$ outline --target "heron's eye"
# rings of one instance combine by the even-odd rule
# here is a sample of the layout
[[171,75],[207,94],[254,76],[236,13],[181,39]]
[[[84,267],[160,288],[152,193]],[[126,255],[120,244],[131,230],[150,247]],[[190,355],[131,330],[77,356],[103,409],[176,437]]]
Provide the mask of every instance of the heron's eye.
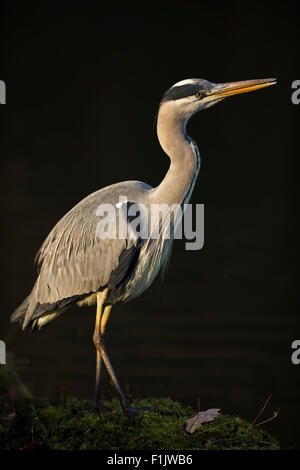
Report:
[[195,94],[196,97],[199,98],[203,95],[203,92],[201,91],[197,91]]

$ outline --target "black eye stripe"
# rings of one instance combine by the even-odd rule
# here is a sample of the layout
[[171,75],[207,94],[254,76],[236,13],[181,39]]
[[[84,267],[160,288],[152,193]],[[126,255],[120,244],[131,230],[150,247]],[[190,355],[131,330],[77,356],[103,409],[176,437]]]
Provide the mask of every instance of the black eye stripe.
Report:
[[163,98],[163,100],[175,100],[183,98],[194,95],[198,90],[199,92],[199,85],[189,84],[186,85],[178,86],[170,88],[165,94]]
[[204,93],[198,98],[201,99],[207,96],[206,92],[210,92],[214,84],[209,82],[205,80],[200,79],[195,81],[195,83],[187,83],[182,85],[176,86],[171,87],[165,94],[162,99],[162,102],[182,99],[183,98],[191,97],[195,96],[198,91]]

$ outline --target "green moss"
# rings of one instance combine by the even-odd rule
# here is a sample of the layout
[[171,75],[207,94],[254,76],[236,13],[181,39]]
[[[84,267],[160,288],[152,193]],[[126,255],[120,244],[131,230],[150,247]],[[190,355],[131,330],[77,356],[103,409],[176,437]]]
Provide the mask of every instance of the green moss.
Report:
[[53,400],[38,400],[33,397],[30,391],[23,383],[20,377],[22,371],[28,365],[28,361],[17,359],[11,352],[7,357],[7,364],[0,367],[0,449],[99,450],[172,450],[259,449],[280,449],[277,441],[259,427],[252,426],[244,420],[236,416],[222,415],[214,421],[204,424],[193,434],[185,433],[186,420],[197,413],[192,409],[166,398],[137,400],[132,401],[131,405],[137,407],[147,406],[153,409],[169,411],[170,415],[153,412],[141,412],[133,422],[124,415],[117,399],[105,404],[113,410],[99,416],[92,413],[92,403],[87,400],[80,400],[73,397],[64,397]]
[[92,404],[87,400],[79,400],[73,397],[67,397],[64,401],[48,402],[37,401],[29,398],[16,401],[10,398],[1,403],[0,410],[0,449],[37,449],[41,448],[55,450],[150,450],[233,449],[279,449],[279,444],[275,439],[258,427],[254,427],[244,420],[234,416],[222,415],[214,421],[205,424],[193,434],[186,434],[185,425],[187,419],[196,412],[166,398],[137,400],[132,403],[133,406],[147,406],[173,412],[170,416],[154,412],[141,412],[133,422],[123,415],[119,402],[115,399],[110,403],[105,403],[113,410],[99,416],[91,412]]

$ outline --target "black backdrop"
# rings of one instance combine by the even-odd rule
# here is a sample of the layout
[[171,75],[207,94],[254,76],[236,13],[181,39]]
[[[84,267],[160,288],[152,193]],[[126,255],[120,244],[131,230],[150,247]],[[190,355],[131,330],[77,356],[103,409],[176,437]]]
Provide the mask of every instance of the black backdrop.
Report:
[[8,340],[8,349],[30,361],[22,377],[39,396],[50,395],[60,390],[91,398],[93,393],[94,367],[94,348],[91,340],[95,310],[72,308],[40,334],[31,334],[9,324],[9,315],[30,291],[35,279],[34,255],[51,228],[65,212],[86,195],[106,185],[128,179],[138,179],[155,186],[163,178],[169,163],[160,148],[155,134],[154,119],[161,94],[175,82],[187,78],[198,77],[217,82],[277,76],[278,86],[251,94],[232,98],[194,117],[189,125],[189,132],[201,148],[202,168],[191,201],[205,204],[205,246],[200,252],[185,251],[183,241],[176,241],[167,277],[161,286],[160,279],[141,297],[130,303],[115,307],[108,329],[108,349],[122,385],[138,396],[169,396],[196,407],[199,396],[202,410],[212,406],[253,420],[269,394],[274,395],[264,417],[280,407],[280,417],[266,427],[287,446],[300,447],[298,431],[300,367],[291,364],[291,342],[300,338],[297,290],[297,184],[298,180],[296,126],[299,122],[300,107],[291,103],[291,82],[297,78],[299,36],[294,4],[285,3],[279,7],[228,2],[218,4],[162,1],[157,7],[145,3],[138,10],[128,5],[97,6],[93,3],[77,6],[3,2],[1,21],[2,66],[0,79],[7,84],[7,105],[1,107],[1,289],[0,338]]

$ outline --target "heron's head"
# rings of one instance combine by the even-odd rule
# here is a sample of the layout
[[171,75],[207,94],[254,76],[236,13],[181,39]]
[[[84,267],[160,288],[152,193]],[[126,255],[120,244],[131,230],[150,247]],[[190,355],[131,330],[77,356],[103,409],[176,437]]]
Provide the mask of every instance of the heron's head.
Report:
[[194,114],[202,109],[207,108],[228,97],[238,94],[252,91],[275,84],[277,79],[261,79],[233,82],[217,84],[201,79],[189,79],[181,81],[172,86],[164,95],[160,104],[160,110],[164,109],[168,114],[172,114],[186,121]]

